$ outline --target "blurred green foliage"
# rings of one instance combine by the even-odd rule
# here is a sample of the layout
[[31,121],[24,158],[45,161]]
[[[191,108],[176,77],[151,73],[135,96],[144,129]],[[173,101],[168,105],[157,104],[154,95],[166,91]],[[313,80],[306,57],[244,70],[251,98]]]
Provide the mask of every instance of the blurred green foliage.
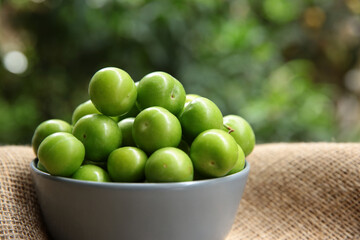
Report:
[[344,87],[344,77],[348,71],[356,67],[359,60],[359,41],[354,40],[359,32],[351,34],[342,31],[341,23],[359,26],[359,7],[354,1],[320,0],[293,1],[283,0],[238,0],[228,1],[212,0],[156,1],[134,0],[85,0],[73,1],[51,0],[14,0],[2,2],[0,10],[0,51],[3,61],[7,52],[14,50],[23,52],[28,61],[27,71],[20,74],[12,74],[3,64],[0,69],[0,143],[11,144],[29,143],[35,127],[46,119],[59,118],[70,122],[72,112],[77,105],[87,100],[87,85],[92,75],[102,67],[115,66],[126,70],[136,82],[149,72],[161,70],[170,73],[183,83],[187,93],[195,93],[209,98],[218,104],[224,115],[237,114],[248,120],[254,129],[258,142],[356,140],[360,134],[350,137],[341,131],[337,110],[337,100],[350,91]]

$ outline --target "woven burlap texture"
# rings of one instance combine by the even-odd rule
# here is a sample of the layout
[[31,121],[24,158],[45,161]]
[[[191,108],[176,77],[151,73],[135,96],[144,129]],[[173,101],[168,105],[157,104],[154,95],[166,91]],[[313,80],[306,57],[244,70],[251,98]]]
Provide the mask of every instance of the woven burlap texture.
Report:
[[251,167],[250,173],[245,191],[239,207],[235,222],[227,240],[252,239],[276,240],[287,239],[360,239],[360,144],[319,143],[305,144],[269,144],[257,146],[255,151],[248,157]]
[[[248,158],[251,165],[251,169],[247,185],[232,229],[226,240],[253,239],[281,239],[360,239],[360,144],[320,143],[305,143],[281,144],[259,144]],[[29,164],[34,157],[31,147],[13,146],[2,146],[0,150],[0,210],[0,239],[47,239],[45,229],[36,200],[36,196],[30,172]]]
[[47,239],[47,235],[45,229],[40,213],[39,207],[36,200],[36,195],[32,179],[30,175],[30,162],[34,157],[34,153],[30,147],[14,146],[4,146],[0,148],[0,207],[1,211],[0,216],[0,239],[36,239],[38,240]]

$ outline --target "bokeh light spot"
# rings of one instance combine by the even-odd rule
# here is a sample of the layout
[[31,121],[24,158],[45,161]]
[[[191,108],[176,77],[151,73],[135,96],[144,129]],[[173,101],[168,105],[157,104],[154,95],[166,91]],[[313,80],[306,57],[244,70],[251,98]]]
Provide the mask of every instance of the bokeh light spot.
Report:
[[346,0],[346,2],[345,0],[346,4],[351,11],[356,14],[359,14],[360,12],[360,1],[358,0]]
[[265,0],[263,3],[264,12],[266,17],[271,21],[278,23],[284,23],[292,21],[298,18],[302,10],[302,3],[299,1],[277,0]]
[[324,12],[321,8],[317,7],[310,7],[305,10],[304,17],[304,21],[307,26],[311,28],[321,28],[325,22],[326,16]]
[[355,93],[356,93],[360,94],[360,70],[358,69],[351,69],[345,76],[345,86],[351,91]]
[[6,53],[3,58],[3,63],[5,68],[10,72],[16,74],[21,74],[25,72],[27,70],[28,66],[28,61],[26,57],[22,52],[16,51],[12,51],[7,53]]

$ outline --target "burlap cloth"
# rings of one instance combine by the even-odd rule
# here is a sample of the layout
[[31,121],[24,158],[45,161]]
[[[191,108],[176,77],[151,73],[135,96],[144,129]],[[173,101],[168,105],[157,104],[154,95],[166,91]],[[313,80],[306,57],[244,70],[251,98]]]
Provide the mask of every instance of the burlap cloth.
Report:
[[[250,239],[353,239],[360,239],[360,144],[350,143],[346,144],[334,143],[299,143],[287,144],[269,144],[257,145],[254,152],[247,158],[251,165],[251,169],[245,192],[241,201],[235,222],[227,240]],[[0,210],[0,239],[47,239],[46,231],[40,213],[30,173],[29,164],[34,157],[31,147],[13,146],[0,147]]]

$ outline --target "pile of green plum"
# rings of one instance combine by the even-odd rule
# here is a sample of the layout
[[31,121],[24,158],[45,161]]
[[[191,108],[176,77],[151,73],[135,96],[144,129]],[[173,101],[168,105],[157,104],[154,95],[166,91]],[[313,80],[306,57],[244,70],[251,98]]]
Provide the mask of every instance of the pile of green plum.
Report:
[[245,157],[251,153],[255,144],[254,132],[248,122],[239,116],[233,115],[223,116],[219,108],[210,100],[201,96],[192,94],[187,95],[181,83],[172,76],[164,72],[154,72],[147,75],[138,82],[134,82],[127,72],[115,67],[108,67],[97,71],[91,79],[88,88],[90,100],[79,105],[74,111],[72,117],[72,125],[62,120],[53,119],[43,122],[36,128],[32,140],[33,149],[39,161],[37,167],[41,170],[53,175],[91,181],[106,182],[178,182],[220,177],[241,171],[245,164]]

